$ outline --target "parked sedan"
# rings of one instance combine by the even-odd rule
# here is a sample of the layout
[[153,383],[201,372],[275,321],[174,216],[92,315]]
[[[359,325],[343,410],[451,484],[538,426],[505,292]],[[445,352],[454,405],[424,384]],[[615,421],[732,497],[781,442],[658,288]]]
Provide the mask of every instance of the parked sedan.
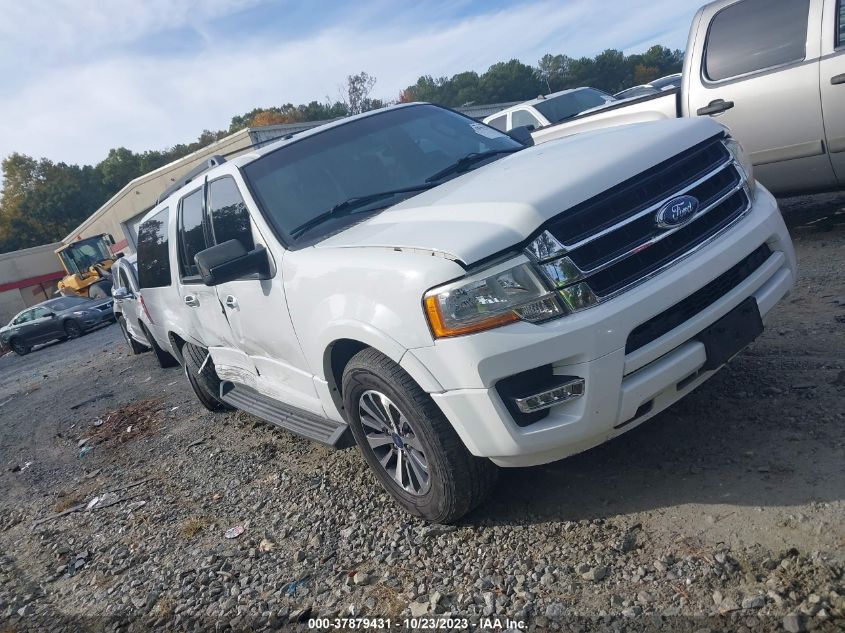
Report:
[[112,309],[112,297],[96,300],[80,297],[61,297],[43,302],[20,312],[4,327],[0,328],[0,340],[20,356],[30,352],[33,345],[51,341],[77,337],[89,330],[105,322],[114,322],[115,318]]

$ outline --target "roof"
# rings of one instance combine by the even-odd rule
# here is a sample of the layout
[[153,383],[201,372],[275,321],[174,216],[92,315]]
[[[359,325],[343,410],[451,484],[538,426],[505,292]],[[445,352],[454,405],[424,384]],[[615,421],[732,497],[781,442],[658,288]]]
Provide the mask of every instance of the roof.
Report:
[[542,95],[534,99],[522,102],[519,102],[511,106],[495,112],[492,114],[484,117],[487,119],[494,115],[499,115],[504,114],[518,108],[529,106],[533,106],[551,99],[577,91],[586,89],[597,90],[584,86],[559,91],[546,95]]

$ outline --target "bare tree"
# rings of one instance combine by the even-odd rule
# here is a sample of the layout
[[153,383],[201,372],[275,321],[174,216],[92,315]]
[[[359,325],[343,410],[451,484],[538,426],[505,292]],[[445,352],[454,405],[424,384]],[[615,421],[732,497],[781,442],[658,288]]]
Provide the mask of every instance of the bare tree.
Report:
[[370,75],[366,71],[362,71],[355,75],[348,75],[345,86],[341,86],[341,99],[347,107],[349,114],[357,114],[372,109],[374,102],[369,96],[376,83],[376,78]]

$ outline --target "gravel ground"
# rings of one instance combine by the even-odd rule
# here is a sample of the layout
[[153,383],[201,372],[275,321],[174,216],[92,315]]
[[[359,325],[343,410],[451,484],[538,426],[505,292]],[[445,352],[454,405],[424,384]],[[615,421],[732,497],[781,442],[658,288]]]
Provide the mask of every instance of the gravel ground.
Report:
[[[610,443],[564,461],[537,468],[503,471],[494,497],[456,527],[431,526],[403,515],[380,489],[355,450],[333,452],[266,425],[245,413],[210,414],[199,407],[179,369],[160,370],[151,355],[129,356],[115,325],[63,344],[42,347],[26,357],[4,356],[0,365],[0,630],[195,630],[307,628],[309,617],[387,617],[396,631],[405,617],[459,617],[453,628],[493,629],[497,618],[523,621],[528,630],[689,631],[831,631],[845,628],[845,444],[842,431],[845,418],[845,198],[817,197],[784,201],[799,255],[800,277],[796,290],[777,308],[762,338],[709,382],[657,418]],[[238,525],[244,532],[228,540],[223,533]]]

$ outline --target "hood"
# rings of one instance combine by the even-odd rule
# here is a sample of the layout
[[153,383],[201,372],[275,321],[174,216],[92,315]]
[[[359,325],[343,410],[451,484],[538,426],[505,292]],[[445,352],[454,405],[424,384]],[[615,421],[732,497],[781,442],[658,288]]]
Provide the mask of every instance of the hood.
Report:
[[62,315],[71,314],[76,311],[93,310],[105,307],[110,309],[113,305],[113,297],[107,297],[105,298],[87,301],[78,305],[60,311],[56,311],[56,315]]
[[374,247],[424,250],[470,265],[524,241],[546,221],[698,143],[724,131],[722,126],[708,118],[692,118],[628,125],[575,135],[541,144],[504,157],[411,198],[316,244],[316,248],[347,248]]

